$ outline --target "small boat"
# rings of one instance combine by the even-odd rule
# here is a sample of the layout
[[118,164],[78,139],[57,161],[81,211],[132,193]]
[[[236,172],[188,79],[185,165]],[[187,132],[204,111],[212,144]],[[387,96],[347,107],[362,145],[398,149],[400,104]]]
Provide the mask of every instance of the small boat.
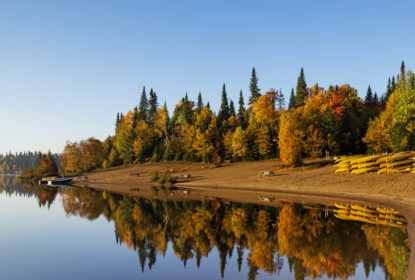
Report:
[[45,177],[40,180],[39,179],[39,184],[46,184],[50,186],[57,185],[62,185],[69,184],[72,180],[72,178],[66,177],[60,177],[62,178],[54,177]]

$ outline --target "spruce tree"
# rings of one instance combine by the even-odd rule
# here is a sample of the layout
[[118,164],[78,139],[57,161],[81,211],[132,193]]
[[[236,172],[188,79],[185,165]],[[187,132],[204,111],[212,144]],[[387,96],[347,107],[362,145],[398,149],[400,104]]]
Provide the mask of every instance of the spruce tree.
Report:
[[376,91],[373,98],[373,101],[376,106],[377,105],[379,101],[379,99]]
[[118,125],[119,125],[121,120],[120,119],[120,114],[118,111],[117,113],[115,127],[115,131],[117,131]]
[[223,84],[222,95],[222,101],[220,109],[218,113],[218,124],[221,125],[221,123],[229,118],[230,116],[228,101],[227,96],[225,84]]
[[197,111],[199,112],[201,111],[203,107],[203,103],[201,93],[200,91],[198,95],[197,106]]
[[294,108],[295,108],[295,104],[296,98],[295,99],[294,89],[292,88],[290,97],[289,102],[289,109]]
[[235,109],[233,100],[230,100],[229,108],[229,112],[231,116],[235,116]]
[[386,94],[386,100],[387,100],[392,92],[392,88],[390,76],[388,79],[388,83],[386,92],[385,96]]
[[156,92],[151,89],[149,95],[150,95],[149,102],[148,119],[150,123],[154,123],[155,118],[157,113],[158,105],[157,97]]
[[280,87],[279,93],[277,97],[277,102],[279,104],[277,104],[280,111],[285,105],[285,98],[282,92],[281,88]]
[[145,87],[143,87],[143,89],[139,104],[138,111],[138,118],[139,120],[143,120],[147,121],[148,108],[148,104],[146,92]]
[[391,88],[393,93],[395,91],[396,85],[395,76],[393,76],[392,79]]
[[296,91],[295,102],[295,107],[300,107],[304,105],[306,100],[308,97],[308,92],[304,74],[303,68],[301,68],[300,74],[297,81]]
[[400,79],[405,80],[405,65],[403,60],[401,64],[400,75]]
[[253,66],[252,73],[252,74],[250,82],[250,87],[251,95],[249,99],[249,101],[251,104],[258,99],[259,96],[261,96],[260,91],[260,90],[258,87],[258,78],[257,78],[255,69]]
[[239,115],[243,115],[245,111],[244,102],[243,93],[241,89],[240,93],[239,102],[239,106],[238,113]]
[[368,105],[372,103],[373,101],[373,94],[370,86],[369,84],[365,98],[365,104]]
[[210,109],[210,103],[208,102],[206,106],[206,107]]

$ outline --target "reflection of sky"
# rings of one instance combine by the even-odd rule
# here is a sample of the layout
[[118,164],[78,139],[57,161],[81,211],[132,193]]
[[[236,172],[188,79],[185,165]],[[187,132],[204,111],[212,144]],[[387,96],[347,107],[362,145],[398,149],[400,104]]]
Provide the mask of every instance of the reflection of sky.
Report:
[[[39,208],[36,197],[21,197],[14,195],[10,197],[4,193],[0,193],[0,279],[147,279],[220,279],[220,263],[218,251],[214,248],[210,253],[208,258],[202,258],[200,268],[196,267],[196,258],[189,260],[185,269],[182,262],[178,259],[169,244],[165,257],[158,255],[156,263],[150,271],[146,262],[145,273],[142,274],[138,257],[136,252],[116,243],[113,222],[109,222],[102,216],[92,222],[82,218],[72,216],[66,217],[59,195],[49,209],[45,207]],[[245,251],[242,270],[238,273],[237,258],[237,252],[235,247],[231,260],[227,260],[224,279],[246,279],[249,269],[245,262],[249,252]],[[284,259],[283,269],[278,276],[265,273],[260,270],[256,279],[291,279],[295,277],[289,273],[288,259]],[[358,264],[356,271],[357,276],[348,279],[366,279],[362,264]],[[369,279],[384,279],[383,273],[379,267],[370,275]]]

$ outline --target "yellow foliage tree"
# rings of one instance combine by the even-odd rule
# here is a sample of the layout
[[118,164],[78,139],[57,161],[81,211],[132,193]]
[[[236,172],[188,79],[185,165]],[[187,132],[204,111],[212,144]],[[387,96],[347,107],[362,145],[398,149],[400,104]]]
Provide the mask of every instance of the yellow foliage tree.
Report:
[[294,111],[284,112],[280,119],[279,142],[280,153],[280,157],[284,165],[291,166],[298,166],[301,162],[301,153],[303,145],[302,137],[298,119],[299,115]]

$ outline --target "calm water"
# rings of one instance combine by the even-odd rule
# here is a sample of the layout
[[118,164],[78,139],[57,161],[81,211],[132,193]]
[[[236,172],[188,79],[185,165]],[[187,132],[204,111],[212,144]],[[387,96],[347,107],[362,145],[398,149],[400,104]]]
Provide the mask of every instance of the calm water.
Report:
[[0,279],[222,279],[307,279],[406,279],[409,259],[409,240],[404,226],[389,226],[344,220],[335,217],[332,211],[324,211],[324,207],[317,205],[304,206],[287,202],[278,207],[266,207],[252,204],[226,203],[218,201],[205,201],[170,202],[156,199],[150,200],[79,188],[55,189],[37,186],[23,186],[13,182],[13,177],[0,177]]

